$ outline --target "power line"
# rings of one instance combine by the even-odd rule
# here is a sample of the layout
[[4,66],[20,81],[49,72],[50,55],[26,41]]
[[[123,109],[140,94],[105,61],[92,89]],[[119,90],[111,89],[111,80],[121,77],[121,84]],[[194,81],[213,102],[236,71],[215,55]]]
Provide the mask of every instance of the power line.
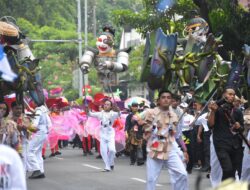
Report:
[[37,39],[29,39],[29,42],[45,42],[60,43],[66,43],[64,42],[71,43],[80,43],[83,41],[81,40],[76,39],[66,40],[58,40],[54,39],[56,40],[51,40]]

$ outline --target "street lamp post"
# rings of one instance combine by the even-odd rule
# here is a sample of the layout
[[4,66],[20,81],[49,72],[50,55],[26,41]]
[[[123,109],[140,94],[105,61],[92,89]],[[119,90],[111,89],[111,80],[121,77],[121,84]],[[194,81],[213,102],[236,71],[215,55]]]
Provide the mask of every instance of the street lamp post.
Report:
[[[82,56],[82,44],[81,27],[81,0],[77,0],[78,8],[78,37],[79,55],[79,61]],[[88,17],[87,19],[88,13],[87,4],[87,0],[84,1],[85,12],[84,17],[85,17],[85,21],[84,40],[84,48],[85,50],[88,44],[88,36],[87,38],[88,33],[87,29],[88,23]],[[83,93],[82,91],[83,87],[83,85],[89,84],[88,83],[88,76],[86,73],[83,77],[83,74],[80,69],[78,70],[79,74],[79,96],[82,97]],[[84,84],[83,83],[84,80]]]
[[[84,27],[85,25],[84,36],[84,43],[85,41],[84,45],[84,49],[86,49],[88,45],[88,4],[87,2],[89,1],[85,0],[85,4],[84,5],[85,9],[84,13],[85,11],[85,22]],[[84,76],[84,80],[86,86],[88,83],[88,75],[86,74]]]
[[[78,17],[77,15],[78,21],[78,31],[77,29],[78,33],[78,48],[79,62],[82,56],[82,43],[81,28],[81,0],[77,0],[77,7]],[[82,74],[81,69],[78,70],[79,75],[78,73],[79,79],[79,97],[82,97],[83,93],[82,91],[83,85],[83,72]]]

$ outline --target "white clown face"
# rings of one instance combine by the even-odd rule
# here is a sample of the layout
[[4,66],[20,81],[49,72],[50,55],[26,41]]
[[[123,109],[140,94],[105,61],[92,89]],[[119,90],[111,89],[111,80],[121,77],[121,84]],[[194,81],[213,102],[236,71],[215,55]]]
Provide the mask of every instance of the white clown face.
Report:
[[100,53],[107,53],[111,51],[112,49],[113,41],[111,37],[106,35],[100,35],[97,39],[96,45]]

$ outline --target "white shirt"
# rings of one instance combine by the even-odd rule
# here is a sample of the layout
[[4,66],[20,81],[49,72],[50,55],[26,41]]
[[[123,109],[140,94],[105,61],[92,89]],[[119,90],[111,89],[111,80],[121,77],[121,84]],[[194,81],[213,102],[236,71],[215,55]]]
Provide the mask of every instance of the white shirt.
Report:
[[174,109],[171,105],[171,109],[175,114],[176,112],[176,114],[178,117],[179,119],[183,113],[183,110],[178,106],[175,108]]
[[192,126],[190,126],[194,120],[195,119],[194,116],[191,115],[187,113],[185,113],[182,118],[179,124],[181,126],[177,126],[183,131],[187,131],[192,130]]
[[25,190],[27,189],[26,185],[25,174],[23,164],[20,157],[15,150],[9,147],[4,145],[0,145],[0,190]]
[[205,132],[209,131],[209,128],[207,124],[207,114],[209,113],[205,113],[203,114],[199,117],[195,123],[195,125],[200,125],[198,126],[202,125],[204,129]]
[[111,110],[112,111],[107,112],[103,111],[99,112],[89,112],[89,116],[94,117],[99,119],[101,124],[100,136],[101,138],[105,138],[114,137],[115,135],[115,131],[113,127],[113,124],[116,118],[117,119],[119,116],[119,112],[115,112]]
[[36,108],[35,111],[36,116],[35,117],[33,120],[33,124],[40,130],[36,133],[48,133],[48,128],[51,127],[52,124],[49,116],[49,110],[43,105],[41,106]]

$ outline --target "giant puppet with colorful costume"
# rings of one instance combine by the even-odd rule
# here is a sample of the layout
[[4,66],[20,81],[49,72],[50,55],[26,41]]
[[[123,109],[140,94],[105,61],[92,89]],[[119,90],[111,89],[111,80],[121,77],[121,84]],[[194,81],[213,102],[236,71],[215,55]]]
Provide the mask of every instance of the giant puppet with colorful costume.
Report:
[[[238,90],[241,94],[245,95],[249,94],[246,86],[250,84],[249,79],[250,78],[249,65],[250,49],[248,45],[244,45],[243,50],[244,58],[242,63],[234,57],[230,60],[224,61],[218,53],[218,48],[222,46],[221,41],[222,36],[216,38],[213,34],[208,33],[209,29],[208,23],[201,17],[193,17],[187,24],[183,32],[185,38],[178,38],[178,33],[170,34],[166,34],[161,27],[155,32],[148,33],[146,37],[146,43],[144,51],[144,60],[142,68],[141,81],[143,82],[147,82],[149,87],[153,90],[157,90],[168,89],[173,92],[176,93],[181,90],[185,92],[190,89],[194,90],[197,99],[208,100],[213,95],[220,96],[224,87],[227,86],[231,86]],[[246,71],[247,79],[245,81],[244,73]]]
[[114,39],[115,31],[112,26],[107,25],[103,27],[103,32],[97,39],[96,43],[97,49],[93,48],[87,48],[84,54],[80,60],[81,69],[84,73],[88,73],[89,71],[89,67],[92,65],[96,68],[100,82],[104,85],[108,85],[107,84],[111,85],[115,85],[118,83],[117,74],[117,73],[126,71],[128,68],[129,60],[129,56],[128,54],[131,49],[114,50]]
[[15,91],[17,100],[21,104],[23,100],[23,93],[28,91],[30,95],[34,101],[37,105],[42,105],[44,102],[44,97],[42,85],[41,81],[41,77],[38,71],[39,69],[38,65],[39,61],[38,59],[35,59],[27,43],[27,40],[24,34],[20,31],[19,27],[15,24],[15,20],[11,17],[2,17],[0,20],[0,99],[3,99],[4,95],[10,94]]

